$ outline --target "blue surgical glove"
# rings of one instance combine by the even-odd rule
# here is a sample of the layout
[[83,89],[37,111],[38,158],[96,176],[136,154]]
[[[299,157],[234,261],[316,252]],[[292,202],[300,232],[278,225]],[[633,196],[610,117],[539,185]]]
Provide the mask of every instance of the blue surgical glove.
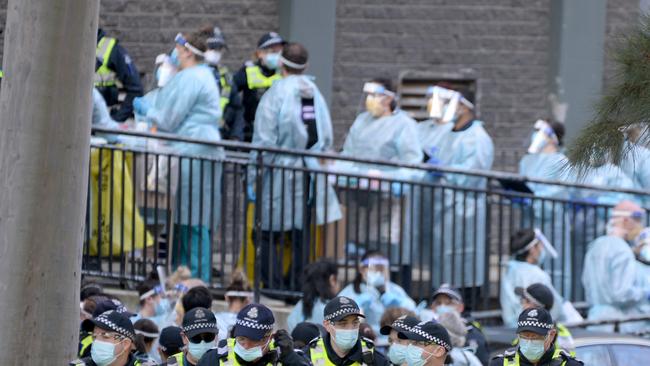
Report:
[[148,111],[150,107],[149,103],[142,97],[137,97],[133,99],[133,106],[136,113],[143,116],[146,116]]
[[400,305],[401,301],[400,297],[394,293],[392,292],[385,292],[381,297],[381,301],[383,305],[387,308],[390,307],[397,307]]
[[247,184],[247,198],[249,201],[250,202],[255,202],[256,198],[256,194],[255,192],[254,185],[253,184],[249,184],[248,186]]

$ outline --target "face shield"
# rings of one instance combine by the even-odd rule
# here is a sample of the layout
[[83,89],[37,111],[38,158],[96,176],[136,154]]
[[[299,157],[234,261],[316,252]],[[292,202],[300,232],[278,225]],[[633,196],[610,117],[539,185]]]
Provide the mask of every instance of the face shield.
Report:
[[366,276],[366,280],[369,286],[372,286],[377,288],[385,286],[388,281],[389,277],[389,263],[388,259],[381,257],[371,257],[361,263],[368,268]]
[[190,50],[192,53],[198,56],[203,57],[205,56],[203,51],[200,50],[188,42],[185,38],[181,33],[178,33],[175,38],[175,43]]
[[558,254],[552,245],[548,240],[544,234],[539,229],[535,228],[534,230],[535,236],[533,240],[528,244],[513,254],[514,255],[519,255],[527,252],[531,249],[536,245],[541,243],[549,255],[554,258],[558,258]]
[[559,141],[555,133],[549,123],[545,121],[540,119],[535,122],[534,127],[536,131],[533,135],[531,143],[528,149],[528,153],[532,154],[536,154],[541,152],[546,145],[550,142],[554,143],[555,145],[559,145]]
[[432,86],[427,89],[427,96],[429,97],[427,103],[427,111],[429,115],[436,123],[443,124],[451,122],[455,122],[456,121],[460,103],[473,110],[474,105],[466,99],[458,92],[438,86]]
[[373,82],[369,82],[364,84],[363,91],[365,99],[365,108],[372,116],[376,117],[380,117],[385,113],[386,109],[384,103],[385,99],[390,98],[395,98],[395,93],[387,89],[382,85],[378,83]]

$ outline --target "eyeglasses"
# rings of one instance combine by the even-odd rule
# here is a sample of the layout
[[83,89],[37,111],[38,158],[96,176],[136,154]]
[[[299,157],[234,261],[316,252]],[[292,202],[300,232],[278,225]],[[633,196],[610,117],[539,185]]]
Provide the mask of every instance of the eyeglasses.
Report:
[[95,333],[93,332],[92,336],[93,340],[97,339],[102,340],[116,340],[120,341],[127,338],[119,334],[111,332],[103,332]]
[[211,342],[215,339],[216,335],[217,334],[211,333],[202,333],[189,338],[191,342],[197,344],[202,342],[200,341],[204,341],[207,343]]

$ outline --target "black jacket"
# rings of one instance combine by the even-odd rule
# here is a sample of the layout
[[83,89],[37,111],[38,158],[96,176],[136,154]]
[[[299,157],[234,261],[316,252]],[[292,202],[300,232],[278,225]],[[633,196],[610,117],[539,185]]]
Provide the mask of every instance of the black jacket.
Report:
[[489,353],[488,343],[482,331],[476,326],[474,321],[470,318],[466,318],[465,320],[467,327],[468,332],[466,336],[466,342],[465,346],[475,350],[475,355],[484,366],[487,366],[490,360]]
[[[241,95],[236,83],[235,83],[232,75],[225,74],[226,80],[231,79],[231,90],[229,94],[229,101],[222,114],[223,114],[224,126],[220,131],[222,139],[226,139],[242,141],[244,140],[244,129],[246,125],[244,118],[244,108]],[[217,83],[220,89],[222,88],[220,81],[221,76],[220,71],[217,67],[211,66]]]
[[[244,137],[245,141],[249,142],[252,140],[254,120],[257,107],[262,96],[266,90],[264,89],[260,89],[252,90],[248,88],[248,83],[246,73],[246,68],[252,64],[251,62],[247,62],[233,76],[234,85],[236,86],[238,91],[242,93],[242,100],[244,111],[244,119],[245,123],[244,130]],[[258,61],[253,64],[259,66],[263,74],[268,77],[276,73],[276,71],[268,68]]]
[[[583,366],[582,362],[572,357],[564,351],[562,351],[559,358],[554,360],[553,355],[555,351],[555,347],[551,347],[542,357],[536,366],[559,366],[566,361],[565,366]],[[515,352],[519,352],[519,348],[508,350],[502,354],[495,357],[490,361],[490,366],[504,366],[504,358],[509,356],[514,358]],[[526,366],[533,366],[533,363],[528,360],[523,354],[519,353],[520,361],[519,365]]]
[[[133,115],[133,99],[143,95],[143,89],[138,71],[132,60],[124,48],[118,42],[113,49],[109,57],[107,67],[115,73],[118,80],[122,83],[123,89],[126,93],[125,100],[118,106],[118,91],[117,87],[102,87],[98,88],[109,107],[116,106],[115,108],[111,108],[111,116],[115,121],[122,122]],[[98,35],[97,42],[106,35],[102,29],[98,29]]]

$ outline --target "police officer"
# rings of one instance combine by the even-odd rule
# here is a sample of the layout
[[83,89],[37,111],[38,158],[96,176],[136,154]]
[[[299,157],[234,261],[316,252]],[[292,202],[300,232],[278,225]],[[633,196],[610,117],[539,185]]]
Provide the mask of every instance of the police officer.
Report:
[[[173,355],[178,353],[182,353],[182,349],[184,346],[183,338],[181,334],[183,330],[179,327],[174,326],[170,326],[163,329],[160,334],[159,341],[158,350],[161,360],[165,360],[161,366],[167,365],[167,360]],[[174,363],[176,360],[174,357]]]
[[405,356],[407,365],[412,366],[440,366],[444,365],[452,348],[449,334],[445,328],[440,324],[434,321],[423,321],[406,331],[398,332],[398,337],[409,341]]
[[235,365],[253,366],[274,365],[308,366],[309,362],[294,351],[293,341],[286,330],[279,330],[273,334],[275,323],[274,315],[269,308],[260,304],[249,304],[238,313],[236,322],[232,330],[233,338],[229,338],[225,343],[220,343],[220,348],[209,351],[200,361],[198,366]]
[[257,45],[257,49],[255,53],[256,60],[252,61],[247,61],[234,76],[234,83],[238,90],[243,93],[244,119],[246,124],[244,130],[244,138],[246,142],[251,142],[253,134],[253,127],[255,119],[255,115],[258,104],[265,91],[270,88],[274,81],[281,79],[279,71],[280,67],[280,54],[283,48],[285,42],[280,35],[274,32],[269,32],[261,37]]
[[92,319],[97,317],[103,313],[112,310],[128,318],[132,318],[133,314],[129,312],[127,308],[117,299],[110,299],[101,295],[86,299],[95,302],[95,306],[89,319],[84,320],[81,324],[79,345],[78,350],[79,350],[78,354],[79,358],[89,357],[91,354],[91,349],[93,342],[92,332],[95,326]]
[[206,62],[212,69],[219,85],[220,93],[220,105],[222,112],[222,119],[220,122],[220,133],[222,138],[243,141],[244,137],[244,128],[245,124],[243,114],[244,110],[239,90],[235,84],[233,79],[233,75],[227,67],[221,64],[223,58],[223,54],[228,48],[224,37],[219,27],[207,27],[201,31],[211,35],[207,39],[207,50],[204,58]]
[[[128,118],[133,116],[133,99],[143,95],[143,89],[137,68],[124,48],[120,46],[117,39],[106,36],[105,32],[100,28],[98,31],[96,53],[96,58],[95,85],[102,95],[109,107],[116,106],[111,111],[111,118],[118,122],[123,122]],[[118,97],[119,89],[123,89],[126,93],[125,100],[120,103]]]
[[338,296],[328,302],[325,307],[323,325],[327,333],[323,338],[318,340],[313,348],[307,350],[313,366],[331,365],[344,366],[374,365],[379,366],[390,365],[385,356],[376,350],[373,343],[366,339],[359,339],[359,329],[361,318],[365,318],[356,302],[350,298],[342,296]]
[[[554,302],[554,296],[551,290],[546,286],[540,283],[535,283],[526,288],[520,287],[515,288],[515,293],[521,297],[521,303],[524,310],[532,309],[538,307],[542,307],[549,312],[553,306]],[[556,322],[557,336],[555,346],[568,352],[573,356],[575,356],[575,344],[571,333],[568,328],[559,322]]]
[[108,365],[115,366],[138,366],[153,365],[153,363],[143,362],[135,358],[131,351],[135,337],[135,333],[133,325],[128,317],[113,310],[109,310],[90,320],[84,321],[90,323],[92,327],[92,336],[93,340],[90,357],[81,358],[71,362],[70,365],[104,366]]
[[183,318],[182,329],[181,335],[185,346],[183,352],[176,353],[167,359],[167,365],[196,366],[201,358],[211,349],[217,347],[217,340],[218,328],[216,318],[211,310],[201,307],[197,307],[186,313]]
[[413,316],[403,315],[397,319],[390,325],[383,326],[380,330],[380,334],[388,336],[389,348],[387,356],[392,364],[397,365],[402,365],[407,363],[406,356],[408,345],[411,342],[398,336],[400,332],[407,332],[413,327],[420,323],[419,319]]
[[525,310],[520,314],[517,324],[518,346],[503,353],[492,359],[489,366],[515,366],[524,365],[547,366],[579,366],[584,364],[575,359],[563,350],[554,347],[555,338],[557,333],[553,320],[549,312],[542,308],[534,308]]
[[447,284],[443,284],[433,293],[431,308],[437,316],[450,311],[455,311],[460,314],[467,327],[466,344],[465,346],[471,348],[483,365],[487,365],[489,361],[489,352],[487,340],[483,333],[479,322],[468,317],[469,313],[465,312],[465,305],[461,293],[456,289]]

